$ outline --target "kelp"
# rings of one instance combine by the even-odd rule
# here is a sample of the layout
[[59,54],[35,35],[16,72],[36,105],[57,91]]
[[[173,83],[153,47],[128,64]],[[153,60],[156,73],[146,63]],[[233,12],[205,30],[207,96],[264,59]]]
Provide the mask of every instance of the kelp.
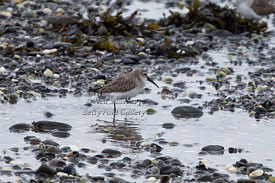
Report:
[[185,16],[177,12],[170,11],[171,15],[166,18],[164,18],[159,21],[159,25],[164,26],[174,25],[178,26],[189,25],[185,27],[201,27],[201,29],[206,22],[213,25],[218,29],[224,29],[234,34],[240,34],[246,32],[255,32],[260,33],[265,31],[267,27],[267,22],[259,22],[252,19],[248,19],[244,18],[237,14],[234,10],[227,7],[221,7],[216,4],[212,3],[205,4],[199,3],[199,0],[194,0],[194,4],[188,7],[189,11]]

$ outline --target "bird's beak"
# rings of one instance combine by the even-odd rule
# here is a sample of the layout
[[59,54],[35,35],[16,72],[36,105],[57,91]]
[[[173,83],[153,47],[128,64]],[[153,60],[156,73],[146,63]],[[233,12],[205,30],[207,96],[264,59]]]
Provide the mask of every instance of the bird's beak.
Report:
[[147,80],[152,83],[159,88],[159,86],[151,79],[147,76]]

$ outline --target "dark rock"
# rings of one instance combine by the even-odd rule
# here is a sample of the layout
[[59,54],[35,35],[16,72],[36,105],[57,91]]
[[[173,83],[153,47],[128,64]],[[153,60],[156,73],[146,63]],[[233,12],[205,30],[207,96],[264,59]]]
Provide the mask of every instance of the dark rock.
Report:
[[254,180],[246,179],[239,179],[238,178],[237,183],[258,183]]
[[230,147],[229,149],[228,147],[228,152],[231,153],[237,153],[238,151],[238,149],[236,148]]
[[98,158],[94,157],[89,157],[86,159],[88,163],[92,164],[96,164],[98,162]]
[[49,176],[54,176],[57,172],[55,169],[46,164],[42,164],[36,171],[36,174],[39,174]]
[[137,64],[139,63],[131,59],[123,59],[123,64],[126,65],[132,65]]
[[8,129],[12,132],[17,133],[22,133],[30,130],[30,125],[25,123],[20,123],[18,124],[13,125]]
[[225,179],[229,178],[229,175],[221,173],[219,173],[215,172],[214,174],[213,172],[213,178],[214,180],[222,178],[227,178]]
[[131,183],[123,179],[116,177],[114,177],[110,179],[109,182],[110,183]]
[[215,30],[210,33],[209,34],[209,35],[213,36],[222,37],[226,37],[233,36],[235,35],[230,32],[226,30],[222,29],[217,29],[219,30]]
[[100,176],[93,176],[91,179],[97,182],[100,181],[104,181],[104,177]]
[[14,171],[14,174],[17,176],[21,176],[25,174],[25,175],[29,175],[30,176],[35,174],[35,171],[31,170],[18,170]]
[[205,175],[200,175],[197,179],[197,181],[204,182],[212,182],[213,180],[213,176],[211,174],[207,174]]
[[50,118],[54,115],[50,112],[46,112],[44,113],[45,117]]
[[11,95],[8,97],[9,101],[10,104],[14,104],[17,103],[18,99],[17,95]]
[[72,126],[65,123],[60,122],[46,121],[36,121],[38,122],[33,122],[32,125],[33,125],[33,129],[34,131],[38,131],[39,133],[39,131],[44,132],[51,131],[57,129],[55,130],[66,131],[71,130]]
[[59,144],[52,140],[46,140],[42,142],[46,145],[56,146],[59,146]]
[[138,55],[132,55],[126,54],[124,57],[124,59],[129,59],[133,60],[137,62],[141,59],[140,58]]
[[183,89],[186,88],[185,83],[186,82],[176,82],[178,83],[174,83],[173,86],[176,87]]
[[194,107],[188,106],[181,106],[174,108],[172,111],[172,115],[177,118],[198,118],[202,116],[203,114],[204,113],[200,110]]
[[50,167],[51,166],[56,167],[64,167],[66,164],[66,162],[60,159],[55,158],[53,159],[49,162]]
[[209,145],[204,147],[203,146],[202,151],[208,152],[209,154],[216,155],[222,155],[224,152],[224,147],[219,145]]
[[102,153],[107,155],[108,158],[113,158],[120,157],[122,153],[120,151],[112,149],[104,149],[102,152]]
[[164,123],[163,125],[162,123],[162,128],[169,129],[173,129],[175,126],[175,124],[173,123]]
[[169,183],[170,179],[170,177],[166,175],[162,175],[160,179],[160,183]]
[[143,99],[145,100],[140,100],[141,103],[151,105],[158,105],[158,102],[156,102],[150,99]]
[[65,168],[61,171],[70,175],[74,175],[74,176],[78,175],[76,170],[73,165],[68,165],[65,167],[63,167]]
[[179,176],[182,176],[183,174],[182,170],[178,167],[176,166],[177,167],[169,166],[163,166],[165,167],[161,167],[160,170],[160,174],[164,175],[168,175],[172,173],[173,173]]
[[52,131],[51,134],[55,137],[62,138],[66,138],[70,136],[70,133],[62,131]]
[[142,163],[143,166],[146,167],[147,167],[152,163],[151,160],[147,159],[145,159]]
[[160,169],[157,167],[152,167],[147,170],[147,171],[149,174],[158,175],[160,173]]

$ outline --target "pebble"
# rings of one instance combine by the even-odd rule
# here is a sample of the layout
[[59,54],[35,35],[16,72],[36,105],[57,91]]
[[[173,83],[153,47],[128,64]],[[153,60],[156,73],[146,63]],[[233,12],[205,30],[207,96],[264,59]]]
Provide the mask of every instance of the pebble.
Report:
[[108,158],[115,158],[120,157],[122,153],[120,151],[112,149],[104,149],[102,152],[102,153],[107,155]]
[[223,154],[225,149],[224,148],[223,146],[217,145],[209,145],[204,147],[203,146],[202,151],[208,152],[206,153],[217,155],[221,155]]
[[203,114],[204,113],[200,110],[194,107],[190,106],[180,106],[178,107],[177,107],[172,110],[172,114],[174,117],[181,118],[198,118],[202,116]]

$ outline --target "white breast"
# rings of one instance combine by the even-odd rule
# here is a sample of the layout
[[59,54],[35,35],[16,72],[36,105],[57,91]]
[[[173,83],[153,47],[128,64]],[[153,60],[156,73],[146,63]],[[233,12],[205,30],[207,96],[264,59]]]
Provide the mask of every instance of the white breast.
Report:
[[141,92],[143,91],[145,85],[144,83],[139,86],[129,91],[125,92],[116,92],[108,94],[108,97],[112,99],[113,100],[124,99],[128,99],[137,95]]

